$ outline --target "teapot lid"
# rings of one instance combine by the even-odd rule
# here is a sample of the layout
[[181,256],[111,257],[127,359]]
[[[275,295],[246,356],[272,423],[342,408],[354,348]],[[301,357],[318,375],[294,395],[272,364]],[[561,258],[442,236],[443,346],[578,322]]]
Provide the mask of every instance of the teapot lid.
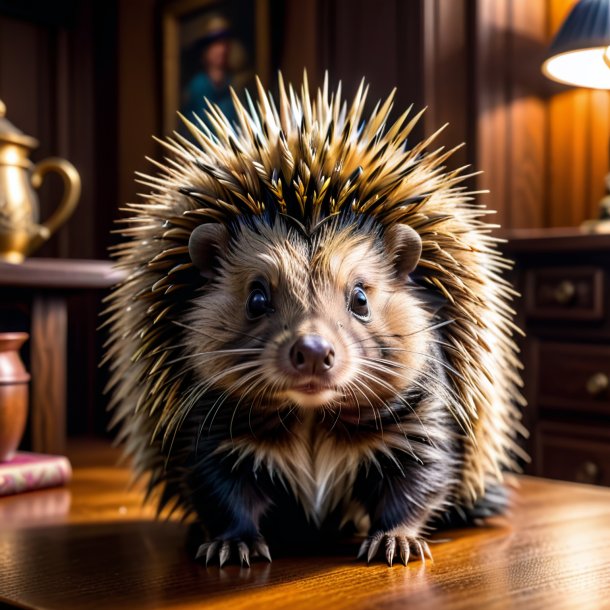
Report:
[[0,143],[11,143],[25,146],[30,149],[36,148],[38,145],[38,141],[34,138],[25,134],[11,123],[5,116],[6,112],[6,106],[0,99]]

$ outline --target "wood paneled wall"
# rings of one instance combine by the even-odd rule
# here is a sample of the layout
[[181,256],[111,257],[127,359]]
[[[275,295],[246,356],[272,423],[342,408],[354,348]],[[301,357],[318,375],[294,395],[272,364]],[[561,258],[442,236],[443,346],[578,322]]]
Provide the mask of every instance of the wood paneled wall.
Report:
[[607,92],[569,88],[549,81],[539,71],[550,40],[576,0],[477,0],[471,2],[468,42],[472,47],[473,92],[471,116],[475,166],[485,172],[477,179],[477,187],[491,190],[483,199],[489,206],[498,210],[498,222],[506,228],[574,226],[597,215],[598,203],[605,190],[604,178],[609,169],[608,147],[610,106]]
[[[279,63],[288,79],[298,82],[305,66],[314,85],[320,82],[327,68],[333,80],[342,79],[347,94],[354,91],[362,75],[370,82],[372,102],[398,87],[396,108],[429,106],[418,137],[450,122],[439,142],[448,146],[466,143],[452,161],[454,166],[469,163],[485,172],[472,185],[492,192],[483,199],[498,212],[498,219],[506,228],[575,225],[596,214],[597,203],[604,192],[604,176],[609,165],[608,148],[610,106],[607,93],[576,90],[551,83],[540,74],[540,64],[551,36],[575,0],[314,0],[285,0]],[[135,197],[134,170],[147,169],[143,156],[157,152],[150,136],[160,132],[159,8],[156,0],[95,3],[61,0],[51,12],[42,1],[33,15],[10,15],[16,4],[0,0],[0,94],[7,102],[10,120],[42,141],[34,159],[57,153],[75,162],[83,177],[83,198],[74,218],[41,253],[73,257],[103,256],[110,240],[108,234],[119,205]],[[59,195],[59,185],[50,185],[42,197],[43,214],[47,214]]]
[[474,187],[491,191],[480,199],[499,212],[495,220],[505,228],[573,226],[597,214],[597,203],[604,193],[604,177],[609,167],[608,149],[610,108],[608,93],[569,88],[548,81],[539,70],[549,42],[575,0],[383,0],[330,0],[307,3],[288,0],[287,52],[283,57],[283,70],[297,81],[303,64],[319,78],[326,67],[335,79],[341,78],[350,92],[364,74],[371,83],[371,97],[376,99],[398,85],[397,107],[428,105],[422,130],[429,134],[448,121],[449,125],[438,141],[446,146],[467,143],[450,161],[453,167],[467,163],[484,172],[470,183]]

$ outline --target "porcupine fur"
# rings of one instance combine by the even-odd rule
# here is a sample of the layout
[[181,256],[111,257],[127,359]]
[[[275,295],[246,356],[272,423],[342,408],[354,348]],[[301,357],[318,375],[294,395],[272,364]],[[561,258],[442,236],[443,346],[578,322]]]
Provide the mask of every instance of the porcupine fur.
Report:
[[[514,294],[501,273],[507,266],[485,219],[488,212],[464,187],[464,168],[448,172],[443,165],[453,151],[429,150],[437,133],[409,148],[405,141],[422,113],[411,118],[409,110],[388,126],[394,93],[364,118],[367,89],[363,83],[349,106],[342,100],[340,87],[331,95],[327,81],[312,99],[305,78],[299,95],[280,78],[278,105],[258,82],[258,101],[234,99],[238,120],[233,126],[215,105],[207,108],[210,127],[184,119],[194,142],[177,135],[162,142],[169,153],[154,176],[140,176],[151,190],[140,203],[129,204],[117,256],[128,277],[112,292],[108,309],[109,343],[106,356],[112,372],[114,418],[138,476],[149,475],[148,493],[158,492],[160,509],[169,504],[197,517],[207,538],[197,555],[224,563],[231,555],[248,564],[251,552],[270,557],[266,540],[331,540],[351,522],[368,533],[360,552],[372,560],[381,547],[387,561],[429,554],[424,537],[433,523],[450,515],[488,515],[502,509],[503,471],[517,469],[520,387],[510,300]],[[306,354],[309,386],[291,390]],[[317,391],[318,376],[336,374],[338,385]],[[319,343],[295,350],[296,342],[313,338]],[[317,345],[329,339],[332,350]]]

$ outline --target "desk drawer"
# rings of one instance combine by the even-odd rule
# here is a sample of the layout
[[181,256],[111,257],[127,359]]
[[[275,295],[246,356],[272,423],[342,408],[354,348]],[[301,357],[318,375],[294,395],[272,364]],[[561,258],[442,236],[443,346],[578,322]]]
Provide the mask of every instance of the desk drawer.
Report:
[[541,408],[564,409],[610,414],[610,346],[541,342],[537,346],[537,403]]
[[602,319],[604,314],[604,274],[602,269],[597,267],[564,267],[560,268],[548,268],[531,269],[526,272],[525,301],[526,315],[531,318],[578,320],[593,320]]
[[538,474],[550,478],[610,486],[610,430],[603,427],[593,429],[571,424],[555,424],[541,423],[538,432],[538,457],[539,461]]

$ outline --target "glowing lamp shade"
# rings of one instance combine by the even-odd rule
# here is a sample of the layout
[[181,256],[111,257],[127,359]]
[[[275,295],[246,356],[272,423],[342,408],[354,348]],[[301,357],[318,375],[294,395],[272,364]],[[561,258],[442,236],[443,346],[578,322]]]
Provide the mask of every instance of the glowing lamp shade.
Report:
[[582,87],[598,89],[610,89],[610,0],[579,0],[571,10],[552,42],[542,68],[543,73],[550,79],[566,84]]

